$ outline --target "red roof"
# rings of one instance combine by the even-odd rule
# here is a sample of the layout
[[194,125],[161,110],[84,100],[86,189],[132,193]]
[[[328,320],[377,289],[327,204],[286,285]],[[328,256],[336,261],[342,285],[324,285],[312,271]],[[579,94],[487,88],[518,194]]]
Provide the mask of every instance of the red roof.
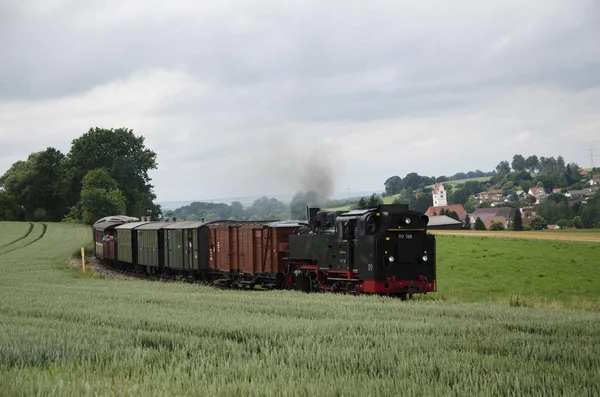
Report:
[[433,192],[434,194],[438,194],[439,192],[440,185],[441,187],[442,185],[440,184],[435,184]]
[[438,216],[441,212],[441,210],[449,211],[453,211],[457,213],[462,222],[466,218],[467,214],[465,210],[461,204],[452,204],[454,205],[440,206],[435,207],[431,205],[425,213],[425,215],[429,216],[433,216],[435,212]]
[[487,218],[483,221],[487,229],[489,230],[490,226],[491,226],[492,222],[496,221],[501,222],[506,228],[506,223],[507,221],[505,217],[501,216],[492,216]]

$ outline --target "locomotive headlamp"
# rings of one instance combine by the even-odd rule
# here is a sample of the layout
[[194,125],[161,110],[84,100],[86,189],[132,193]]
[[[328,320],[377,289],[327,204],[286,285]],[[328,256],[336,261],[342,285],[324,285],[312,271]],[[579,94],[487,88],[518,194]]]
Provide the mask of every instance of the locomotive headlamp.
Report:
[[395,258],[392,256],[390,256],[389,259],[390,262],[394,262]]
[[426,255],[425,254],[422,258],[425,263],[428,259],[428,256]]
[[411,223],[411,219],[407,217],[404,219],[404,220],[406,224],[410,224]]

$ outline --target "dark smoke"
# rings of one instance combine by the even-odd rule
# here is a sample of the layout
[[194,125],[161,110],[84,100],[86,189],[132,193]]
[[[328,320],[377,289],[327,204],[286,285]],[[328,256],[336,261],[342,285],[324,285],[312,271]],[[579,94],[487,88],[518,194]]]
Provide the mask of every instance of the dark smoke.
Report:
[[335,177],[341,169],[342,163],[339,149],[335,142],[327,142],[321,139],[278,135],[265,139],[259,149],[251,152],[255,154],[243,170],[243,183],[254,189],[261,188],[261,194],[267,195],[284,194],[295,194],[290,207],[293,219],[305,219],[306,206],[316,206],[320,207],[331,197],[335,190]]
[[307,207],[320,207],[317,194],[313,191],[309,191],[307,192],[297,192],[294,196],[292,200],[290,205],[291,215],[291,219],[300,220],[305,220],[307,216]]

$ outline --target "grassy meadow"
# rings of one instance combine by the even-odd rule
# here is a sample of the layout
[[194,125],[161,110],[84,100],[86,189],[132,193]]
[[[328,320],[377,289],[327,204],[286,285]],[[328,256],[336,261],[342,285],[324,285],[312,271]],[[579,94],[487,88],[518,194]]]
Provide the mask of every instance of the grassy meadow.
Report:
[[565,241],[522,240],[442,235],[438,237],[438,293],[408,302],[383,297],[307,294],[290,291],[224,291],[198,285],[103,278],[83,275],[66,264],[67,257],[92,238],[87,227],[62,224],[0,224],[0,311],[0,395],[276,395],[406,395],[417,396],[560,395],[585,396],[600,395],[600,286],[597,265],[600,244]]

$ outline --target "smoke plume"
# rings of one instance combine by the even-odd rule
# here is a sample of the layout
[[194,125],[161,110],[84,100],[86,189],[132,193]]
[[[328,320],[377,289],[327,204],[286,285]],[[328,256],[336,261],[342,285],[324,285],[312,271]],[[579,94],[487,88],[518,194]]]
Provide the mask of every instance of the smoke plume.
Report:
[[244,184],[250,184],[254,189],[260,188],[263,195],[293,195],[293,203],[299,206],[299,203],[303,203],[303,214],[307,206],[321,206],[334,194],[336,177],[343,166],[342,157],[335,142],[313,138],[285,137],[281,136],[272,136],[264,140],[258,149],[251,152],[254,154],[245,167],[243,174]]

